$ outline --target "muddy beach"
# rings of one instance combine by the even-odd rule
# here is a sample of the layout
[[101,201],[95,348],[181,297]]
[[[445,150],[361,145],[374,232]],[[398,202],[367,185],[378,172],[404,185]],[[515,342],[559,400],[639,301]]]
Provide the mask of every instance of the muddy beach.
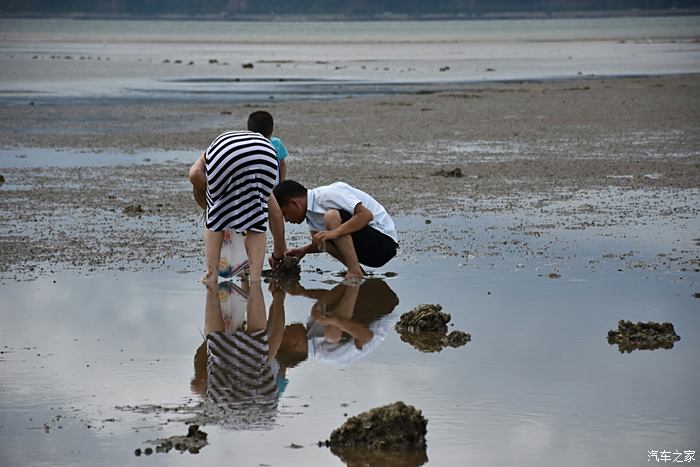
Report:
[[[180,270],[197,270],[202,249],[200,213],[190,194],[186,162],[149,161],[153,154],[191,151],[192,161],[221,130],[240,127],[251,109],[264,108],[275,115],[276,131],[290,149],[289,176],[311,186],[342,179],[375,195],[394,215],[417,214],[429,221],[433,217],[463,216],[468,219],[483,213],[548,213],[551,223],[523,225],[523,230],[545,236],[549,226],[559,225],[574,229],[605,226],[637,225],[654,219],[693,218],[698,216],[700,125],[700,81],[693,75],[681,76],[467,85],[459,92],[433,92],[430,87],[413,94],[333,100],[232,105],[154,102],[14,105],[0,111],[0,146],[7,149],[5,160],[31,158],[31,150],[54,150],[57,160],[65,154],[84,153],[107,161],[111,154],[129,154],[136,163],[90,167],[4,167],[0,172],[4,179],[0,201],[3,223],[0,240],[4,248],[0,267],[4,280],[21,280],[64,268],[89,271],[106,269],[138,270],[176,261]],[[440,245],[445,243],[408,234],[402,240],[404,251],[431,251],[443,254],[464,254]],[[438,173],[458,170],[462,176],[446,177]]]

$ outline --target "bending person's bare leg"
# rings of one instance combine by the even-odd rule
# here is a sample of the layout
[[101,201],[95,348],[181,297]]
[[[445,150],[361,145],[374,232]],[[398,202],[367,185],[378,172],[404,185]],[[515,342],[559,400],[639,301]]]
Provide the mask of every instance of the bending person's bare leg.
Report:
[[193,192],[195,200],[199,206],[203,209],[207,208],[206,200],[207,180],[205,168],[205,163],[202,155],[190,168],[188,173],[189,179],[193,187]]
[[251,282],[248,296],[246,317],[247,321],[247,331],[250,333],[261,331],[265,329],[267,324],[265,305],[260,281]]
[[247,231],[245,239],[245,245],[248,259],[248,263],[250,270],[250,282],[260,281],[266,249],[266,237],[265,233],[251,231]]
[[206,274],[202,281],[209,285],[216,284],[218,281],[218,270],[224,234],[222,231],[212,231],[208,229],[205,229],[205,250]]

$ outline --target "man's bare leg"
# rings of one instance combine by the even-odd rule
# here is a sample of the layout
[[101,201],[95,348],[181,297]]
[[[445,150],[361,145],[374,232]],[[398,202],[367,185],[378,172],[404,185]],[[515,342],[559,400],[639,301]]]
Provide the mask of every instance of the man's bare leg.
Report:
[[[332,250],[332,246],[327,243],[326,248],[328,252],[345,264],[348,269],[345,279],[351,280],[354,279],[361,279],[365,276],[361,267],[356,253],[351,235],[345,235],[332,240],[333,245],[337,248],[337,253],[340,257],[336,256]],[[342,224],[342,219],[338,210],[328,210],[324,216],[324,221],[326,229],[330,231],[336,228]]]

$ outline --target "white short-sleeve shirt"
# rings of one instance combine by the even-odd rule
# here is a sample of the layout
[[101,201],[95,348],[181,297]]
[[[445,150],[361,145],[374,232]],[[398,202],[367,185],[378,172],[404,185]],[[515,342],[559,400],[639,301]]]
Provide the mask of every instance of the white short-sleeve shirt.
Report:
[[339,366],[348,365],[364,357],[373,351],[386,337],[393,328],[394,324],[399,320],[395,315],[388,315],[372,322],[368,327],[372,331],[373,335],[371,340],[358,349],[353,339],[336,343],[332,343],[327,341],[324,336],[325,328],[311,318],[307,324],[307,347],[309,357],[315,359]]
[[329,185],[308,190],[307,197],[307,206],[306,221],[312,231],[322,231],[326,230],[323,218],[325,213],[331,209],[343,210],[353,215],[356,206],[360,203],[373,214],[373,218],[368,225],[388,236],[398,243],[398,239],[394,223],[382,205],[366,193],[343,182],[336,182]]

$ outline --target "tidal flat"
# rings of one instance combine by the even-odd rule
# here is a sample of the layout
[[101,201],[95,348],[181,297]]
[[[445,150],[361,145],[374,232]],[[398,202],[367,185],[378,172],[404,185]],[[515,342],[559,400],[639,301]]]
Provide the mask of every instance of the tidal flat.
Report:
[[[350,416],[400,400],[421,410],[427,420],[426,453],[400,458],[402,463],[505,465],[640,465],[652,450],[697,451],[700,381],[694,370],[700,350],[698,308],[700,257],[700,113],[697,75],[657,77],[472,84],[454,90],[332,100],[251,104],[175,102],[67,102],[5,107],[0,116],[0,171],[5,181],[0,187],[1,367],[0,464],[37,465],[48,462],[83,465],[134,465],[146,460],[159,465],[217,464],[234,459],[242,465],[343,465],[330,449],[317,446]],[[240,125],[254,108],[264,108],[275,115],[277,132],[290,150],[288,176],[312,186],[342,179],[372,194],[393,214],[400,236],[400,254],[385,267],[374,271],[358,294],[355,311],[378,338],[369,351],[341,366],[314,357],[286,370],[279,382],[277,403],[263,414],[242,410],[224,420],[205,410],[196,358],[201,345],[207,291],[201,284],[203,247],[201,213],[193,201],[186,175],[189,164],[218,132]],[[466,345],[425,354],[402,340],[393,327],[399,316],[421,304],[440,304],[451,316],[450,324],[472,336]],[[283,303],[287,322],[308,323],[320,295],[344,292],[339,264],[318,256],[304,258],[299,285],[288,288]],[[619,320],[671,322],[681,339],[670,348],[622,353],[606,339]],[[151,441],[183,435],[194,420],[209,437],[199,453],[157,452]],[[304,228],[290,227],[287,240],[292,247],[307,239]],[[264,284],[266,308],[275,299]],[[314,289],[316,299],[296,292]]]

